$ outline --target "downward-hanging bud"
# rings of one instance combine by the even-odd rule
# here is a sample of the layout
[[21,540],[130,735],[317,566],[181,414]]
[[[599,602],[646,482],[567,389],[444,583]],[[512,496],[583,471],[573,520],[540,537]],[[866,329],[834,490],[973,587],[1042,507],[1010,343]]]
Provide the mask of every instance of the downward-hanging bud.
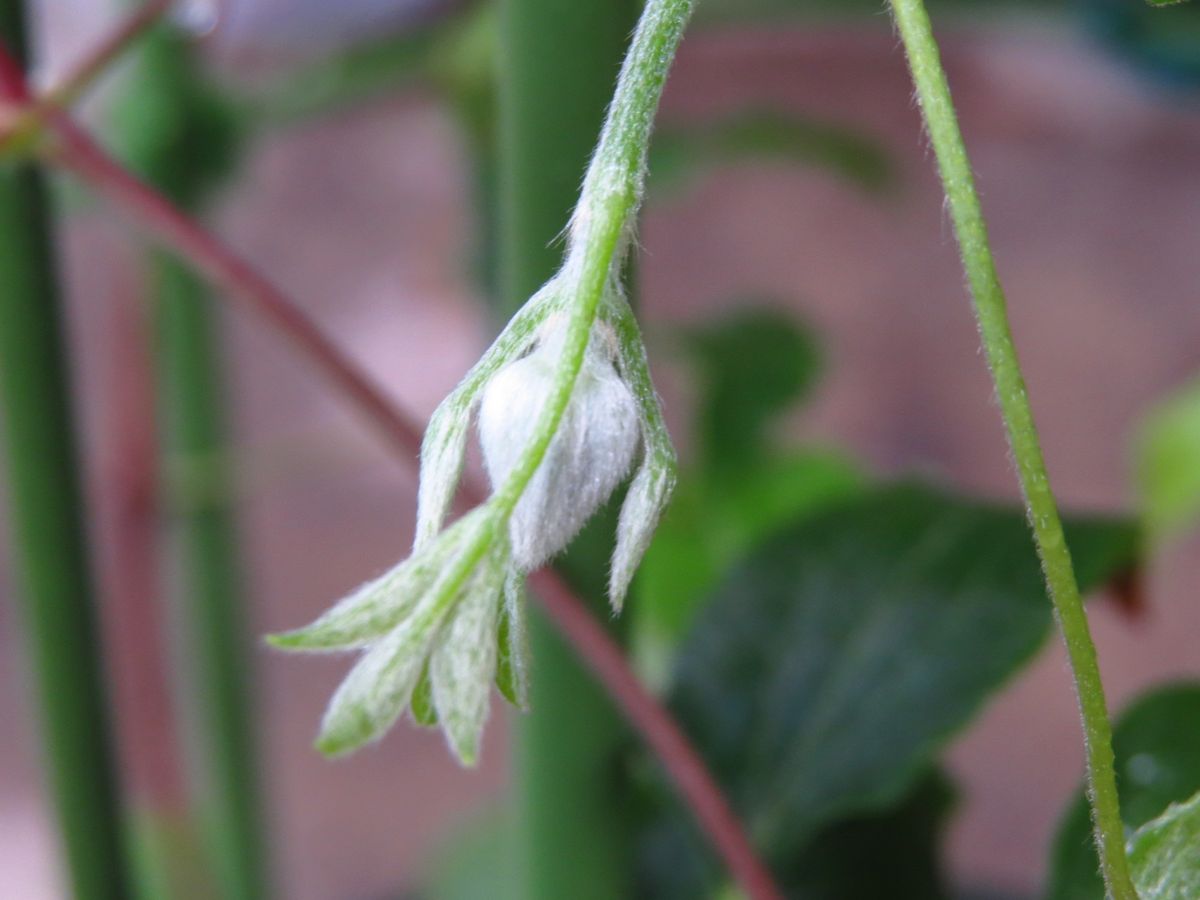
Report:
[[[565,548],[629,473],[640,443],[641,424],[636,400],[614,366],[615,338],[608,325],[596,323],[566,411],[538,469],[524,491],[509,521],[514,562],[523,571],[531,571]],[[501,369],[484,388],[479,413],[479,431],[486,466],[494,488],[502,486],[526,451],[544,405],[554,389],[555,375],[563,350],[566,323],[559,314],[545,321],[532,352]]]
[[[695,0],[649,0],[633,38],[571,227],[563,269],[527,302],[433,416],[423,442],[415,540],[411,557],[356,591],[307,628],[273,638],[284,649],[314,651],[347,650],[362,654],[329,705],[317,746],[328,754],[342,754],[378,738],[407,710],[417,724],[442,726],[454,754],[467,766],[476,763],[492,685],[519,707],[527,706],[529,666],[521,584],[525,575],[562,550],[638,464],[620,515],[611,569],[610,600],[618,611],[675,482],[675,456],[650,376],[638,326],[622,295],[620,279],[642,193],[650,131],[666,73]],[[474,416],[494,493],[487,501],[452,524],[446,525],[461,476]]]

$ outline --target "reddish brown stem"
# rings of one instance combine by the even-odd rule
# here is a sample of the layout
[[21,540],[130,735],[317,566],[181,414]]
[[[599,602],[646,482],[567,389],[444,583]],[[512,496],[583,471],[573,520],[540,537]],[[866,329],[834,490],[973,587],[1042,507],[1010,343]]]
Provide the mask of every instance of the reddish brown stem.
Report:
[[156,559],[159,514],[156,478],[157,444],[154,427],[154,399],[149,388],[151,363],[146,350],[148,338],[144,321],[132,297],[125,295],[113,299],[102,336],[106,344],[101,387],[108,403],[99,425],[95,485],[100,539],[98,549],[109,620],[106,635],[113,645],[112,661],[118,717],[123,725],[120,745],[136,806],[172,821],[180,818],[186,808],[185,782],[170,690],[169,666],[162,644],[164,629]]
[[[241,299],[282,333],[374,423],[409,465],[417,461],[423,432],[283,294],[242,259],[161,195],[120,166],[64,115],[55,112],[50,122],[61,141],[55,152],[57,160],[126,212],[150,235],[180,255],[231,295]],[[537,573],[531,581],[548,613],[658,757],[700,825],[744,891],[755,900],[778,900],[782,895],[751,845],[743,829],[700,757],[662,705],[640,684],[620,649],[558,576],[548,570]],[[479,485],[467,485],[463,493],[474,500],[485,495]]]
[[84,57],[76,63],[68,73],[49,88],[43,98],[35,104],[35,111],[52,107],[63,108],[75,100],[79,94],[107,69],[138,37],[154,25],[170,8],[172,0],[150,0],[130,14],[103,39],[94,45]]
[[700,756],[665,708],[642,684],[630,668],[620,648],[557,573],[547,569],[531,575],[530,582],[550,618],[576,650],[628,719],[661,761],[694,816],[742,889],[754,900],[772,900],[783,896],[748,840],[744,830]]
[[61,142],[53,152],[58,161],[140,223],[152,237],[182,257],[231,296],[240,299],[288,339],[333,382],[411,463],[419,454],[422,431],[397,410],[382,390],[330,341],[298,307],[238,255],[189,218],[180,209],[113,160],[63,114],[56,114],[51,122]]

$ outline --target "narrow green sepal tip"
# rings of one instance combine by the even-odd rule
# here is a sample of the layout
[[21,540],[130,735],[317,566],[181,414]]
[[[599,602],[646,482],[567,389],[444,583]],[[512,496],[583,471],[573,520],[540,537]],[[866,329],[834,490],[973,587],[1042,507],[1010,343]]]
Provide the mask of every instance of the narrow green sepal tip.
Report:
[[320,735],[314,743],[314,748],[325,757],[332,759],[342,757],[359,748],[363,742],[343,735]]
[[451,750],[458,761],[464,768],[476,768],[478,763],[479,751],[478,742],[473,742],[469,745],[465,746],[460,746],[451,739],[450,744]]
[[305,632],[301,630],[265,635],[264,642],[273,648],[285,650],[300,650],[307,649],[310,645]]

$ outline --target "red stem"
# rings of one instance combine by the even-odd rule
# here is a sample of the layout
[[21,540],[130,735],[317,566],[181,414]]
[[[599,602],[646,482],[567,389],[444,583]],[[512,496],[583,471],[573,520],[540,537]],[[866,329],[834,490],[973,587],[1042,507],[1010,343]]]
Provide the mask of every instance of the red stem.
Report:
[[[167,246],[232,295],[239,298],[284,334],[375,424],[409,465],[417,461],[423,432],[349,359],[334,345],[294,303],[242,259],[173,204],[115,162],[63,114],[54,111],[50,121],[61,140],[55,157],[92,187],[130,214],[149,235]],[[735,815],[695,749],[656,698],[639,681],[616,644],[556,574],[545,569],[531,578],[545,609],[657,756],[735,879],[753,900],[777,900],[783,896],[757,855]],[[467,484],[462,493],[478,500],[485,494],[478,485]],[[6,75],[3,53],[0,48],[0,75]]]
[[745,831],[697,751],[661,703],[643,685],[628,665],[621,649],[556,572],[546,568],[532,575],[530,581],[550,618],[575,649],[660,760],[705,833],[747,895],[755,900],[774,900],[783,896],[748,840]]
[[39,100],[37,106],[41,107],[43,100],[49,105],[61,107],[72,100],[76,94],[87,86],[106,70],[124,51],[135,40],[158,21],[170,8],[172,0],[150,0],[130,14],[103,39],[94,45],[84,57]]
[[147,351],[146,325],[132,297],[125,293],[113,298],[102,336],[106,345],[102,386],[109,406],[99,420],[95,480],[100,539],[98,546],[109,624],[106,634],[115,647],[111,658],[119,720],[123,723],[121,749],[137,805],[169,820],[181,820],[187,805],[185,783],[170,691],[169,664],[162,646],[164,629],[156,555],[159,510],[156,479],[157,442],[154,427],[154,399],[148,387],[151,364]]
[[81,130],[62,114],[56,114],[51,121],[61,141],[55,152],[57,159],[95,190],[132,215],[154,239],[167,246],[232,296],[241,300],[287,338],[336,385],[410,462],[418,457],[422,436],[421,430],[398,411],[382,390],[330,341],[308,317],[278,289],[253,269],[247,262],[188,217],[183,211],[112,159]]

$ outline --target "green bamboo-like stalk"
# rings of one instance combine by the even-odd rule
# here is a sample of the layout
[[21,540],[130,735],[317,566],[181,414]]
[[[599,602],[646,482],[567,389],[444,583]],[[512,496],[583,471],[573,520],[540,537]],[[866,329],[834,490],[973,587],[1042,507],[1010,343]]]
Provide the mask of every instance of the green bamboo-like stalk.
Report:
[[[157,250],[147,253],[147,267],[157,321],[158,402],[169,486],[176,488],[172,523],[179,564],[184,644],[189,670],[191,727],[187,731],[198,784],[194,794],[224,897],[234,900],[258,900],[268,895],[266,849],[253,720],[251,643],[240,574],[230,475],[223,464],[227,449],[219,323],[205,284],[182,262]],[[193,212],[199,210],[231,159],[234,141],[227,115],[198,73],[186,37],[166,25],[149,32],[137,50],[135,72],[117,114],[117,141],[124,144],[130,164],[171,198]]]
[[195,703],[192,744],[201,764],[197,806],[208,834],[226,897],[247,900],[266,897],[265,840],[256,762],[257,756],[252,711],[249,627],[245,616],[233,510],[230,505],[230,476],[223,466],[226,448],[220,342],[216,318],[207,289],[189,269],[172,257],[156,253],[150,258],[157,298],[160,407],[167,453],[180,464],[175,470],[180,502],[175,514],[185,605],[187,645]]
[[[562,252],[557,240],[572,210],[640,5],[634,0],[502,0],[500,30],[499,253],[502,315],[510,314],[558,269]],[[628,822],[622,808],[615,753],[626,732],[611,704],[542,615],[531,614],[531,644],[537,672],[531,683],[531,713],[520,721],[516,752],[522,817],[521,832],[525,896],[533,900],[556,900],[563,897],[614,897],[628,895]],[[608,553],[588,552],[587,541],[573,555],[573,581],[601,611]]]
[[[9,481],[7,486],[15,538],[15,555],[44,732],[45,757],[74,895],[78,900],[122,899],[129,896],[121,812],[85,534],[83,505],[78,468],[48,200],[41,175],[26,164],[6,164],[0,171],[0,395],[3,401]],[[25,18],[21,0],[0,0],[0,37],[23,63],[26,56]]]

